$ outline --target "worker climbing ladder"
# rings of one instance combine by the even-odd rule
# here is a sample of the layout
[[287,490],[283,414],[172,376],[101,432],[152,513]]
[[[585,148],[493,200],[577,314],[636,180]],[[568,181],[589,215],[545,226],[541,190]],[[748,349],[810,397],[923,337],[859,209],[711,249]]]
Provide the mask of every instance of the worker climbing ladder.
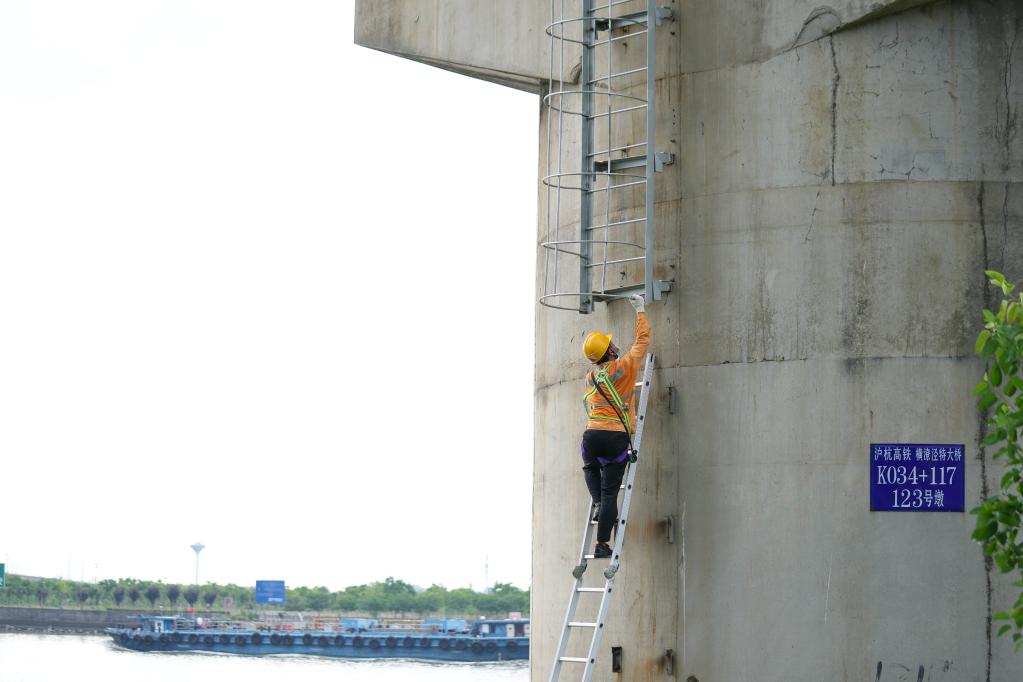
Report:
[[[636,410],[636,428],[632,438],[632,448],[621,488],[622,493],[611,556],[603,572],[604,587],[585,587],[583,582],[589,563],[595,557],[588,551],[591,546],[596,522],[588,505],[578,563],[572,573],[574,580],[563,627],[561,633],[549,682],[560,682],[562,672],[567,664],[577,670],[581,665],[581,682],[589,682],[593,673],[615,582],[621,563],[625,535],[644,428],[646,412],[655,361],[654,354],[647,354],[641,379],[635,383],[640,392]],[[597,596],[601,598],[594,621],[575,621],[578,608],[583,598]],[[590,633],[586,657],[565,655],[573,632]]]

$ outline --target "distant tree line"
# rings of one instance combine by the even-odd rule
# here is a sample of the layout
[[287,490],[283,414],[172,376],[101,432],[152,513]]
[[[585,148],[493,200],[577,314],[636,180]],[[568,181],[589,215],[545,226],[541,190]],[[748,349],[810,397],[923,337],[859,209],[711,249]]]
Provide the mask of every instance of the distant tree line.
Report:
[[110,580],[88,583],[60,579],[36,578],[8,574],[6,588],[0,588],[0,606],[70,607],[110,609],[140,609],[177,611],[189,608],[212,610],[225,608],[226,597],[234,610],[328,612],[379,615],[501,616],[509,612],[529,613],[529,590],[522,590],[508,583],[497,583],[486,592],[477,592],[469,588],[448,589],[438,584],[419,590],[404,581],[389,577],[383,581],[354,586],[333,592],[324,587],[298,587],[286,589],[286,604],[256,605],[254,587],[208,583],[200,587],[128,579]]

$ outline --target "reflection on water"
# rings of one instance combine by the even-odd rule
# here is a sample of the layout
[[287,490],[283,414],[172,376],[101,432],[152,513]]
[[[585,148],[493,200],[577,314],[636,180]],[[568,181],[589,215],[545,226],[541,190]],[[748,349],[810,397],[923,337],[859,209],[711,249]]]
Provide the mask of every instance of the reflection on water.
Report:
[[372,682],[529,682],[528,664],[524,661],[495,664],[465,664],[334,659],[297,655],[261,657],[214,653],[146,653],[119,649],[109,638],[49,635],[0,634],[0,682],[48,682],[62,680],[81,682],[220,682],[226,680],[244,680],[248,682],[315,682],[319,681]]

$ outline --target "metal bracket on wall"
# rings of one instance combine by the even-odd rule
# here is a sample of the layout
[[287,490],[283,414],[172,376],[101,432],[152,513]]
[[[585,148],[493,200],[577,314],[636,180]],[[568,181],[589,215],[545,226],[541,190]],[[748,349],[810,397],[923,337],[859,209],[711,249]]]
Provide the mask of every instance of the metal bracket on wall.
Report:
[[667,676],[674,676],[674,653],[673,649],[666,649],[664,657],[665,665],[665,672]]
[[668,544],[674,544],[675,540],[675,518],[671,514],[665,517],[664,521],[666,528],[666,540]]
[[[593,293],[592,298],[593,302],[609,302],[616,299],[625,298],[635,294],[644,294],[646,289],[644,284],[635,284],[635,285],[610,289],[602,293]],[[671,291],[673,282],[666,280],[654,280],[653,285],[655,292],[654,300],[659,300],[667,293]]]
[[[642,155],[594,162],[594,168],[596,172],[618,172],[626,169],[644,167],[646,166],[646,155]],[[656,152],[654,162],[655,168],[655,172],[662,172],[665,166],[670,165],[674,163],[674,154],[670,152]]]
[[[607,31],[609,26],[614,30],[629,27],[638,24],[640,25],[648,23],[648,11],[642,11],[633,13],[621,15],[616,17],[597,20],[598,30]],[[656,7],[655,16],[655,25],[659,26],[663,20],[673,20],[673,11],[669,6]]]

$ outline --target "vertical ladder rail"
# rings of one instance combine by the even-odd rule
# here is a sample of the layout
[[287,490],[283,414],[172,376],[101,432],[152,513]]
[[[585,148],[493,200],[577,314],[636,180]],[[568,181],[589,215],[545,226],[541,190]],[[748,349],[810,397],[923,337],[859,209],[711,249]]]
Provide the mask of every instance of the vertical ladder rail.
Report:
[[[592,504],[588,506],[578,564],[573,574],[574,580],[549,682],[559,682],[563,668],[562,663],[578,663],[584,665],[580,682],[589,682],[594,671],[617,573],[620,568],[627,520],[635,481],[637,460],[627,462],[624,482],[621,488],[624,492],[620,506],[611,560],[604,572],[605,583],[603,588],[587,588],[582,586],[587,560],[593,557],[586,553],[593,539]],[[635,386],[641,390],[636,406],[636,429],[632,437],[633,454],[639,456],[644,430],[646,412],[656,358],[654,354],[647,354],[642,376]],[[565,656],[572,628],[593,629],[586,658]],[[595,621],[583,623],[574,621],[581,595],[601,592],[601,599]]]
[[654,286],[652,256],[654,248],[655,173],[656,169],[656,150],[654,149],[655,101],[656,84],[653,69],[656,53],[656,28],[661,22],[654,0],[647,0],[647,28],[646,45],[647,49],[646,110],[646,156],[645,215],[646,223],[645,244],[648,257],[644,275],[644,290],[646,302],[661,298],[661,289]]
[[[581,94],[581,172],[580,176],[582,189],[580,211],[580,290],[579,312],[590,313],[593,309],[593,298],[587,293],[592,290],[591,264],[593,241],[583,238],[585,228],[592,224],[592,219],[594,176],[594,161],[592,157],[594,120],[593,115],[594,90],[585,85],[580,88]],[[593,0],[582,0],[582,15],[583,47],[581,59],[581,82],[585,84],[594,78],[594,54],[590,47],[596,39],[596,26],[593,14]]]

